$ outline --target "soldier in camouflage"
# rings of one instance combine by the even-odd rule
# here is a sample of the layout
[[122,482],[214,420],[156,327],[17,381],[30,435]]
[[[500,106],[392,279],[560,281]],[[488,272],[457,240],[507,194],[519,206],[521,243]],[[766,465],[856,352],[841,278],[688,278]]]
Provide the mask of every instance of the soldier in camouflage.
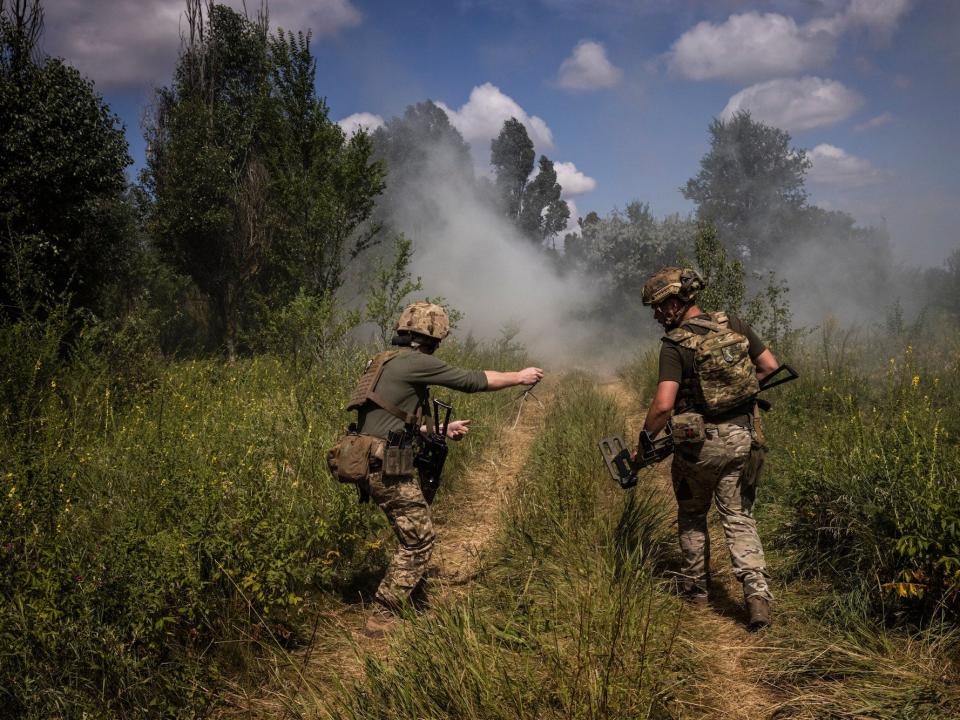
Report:
[[[448,315],[441,306],[426,302],[418,302],[408,306],[401,314],[392,344],[399,348],[379,354],[372,359],[348,407],[358,411],[357,432],[369,438],[369,473],[359,483],[361,491],[381,508],[390,522],[399,543],[376,593],[374,606],[368,618],[365,633],[372,637],[382,636],[394,613],[403,607],[424,577],[433,549],[435,538],[430,509],[431,498],[426,498],[411,468],[397,473],[385,463],[386,440],[391,431],[413,427],[426,430],[419,422],[429,410],[429,386],[437,385],[468,393],[499,390],[519,385],[534,385],[543,378],[541,368],[530,367],[514,372],[487,370],[467,370],[453,367],[432,355],[449,331]],[[447,437],[457,441],[469,432],[470,419],[450,421]]]
[[764,555],[752,511],[760,469],[766,449],[756,403],[759,381],[779,367],[776,358],[745,322],[721,312],[705,314],[695,302],[705,283],[696,271],[686,268],[666,268],[653,275],[643,288],[642,304],[653,307],[655,319],[667,330],[661,346],[657,390],[643,427],[653,435],[663,430],[672,414],[688,419],[690,413],[702,416],[703,436],[676,443],[671,474],[678,507],[678,521],[682,563],[679,579],[681,595],[696,605],[708,604],[710,548],[706,517],[713,497],[719,512],[735,575],[742,584],[751,629],[757,630],[770,624],[770,593]]

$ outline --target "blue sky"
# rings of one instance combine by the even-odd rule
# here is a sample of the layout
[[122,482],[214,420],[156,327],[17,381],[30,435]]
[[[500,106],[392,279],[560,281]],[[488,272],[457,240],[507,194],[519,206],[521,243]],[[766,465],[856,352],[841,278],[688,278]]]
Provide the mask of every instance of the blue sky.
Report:
[[[693,210],[677,189],[695,173],[708,144],[707,127],[713,117],[741,108],[790,131],[796,146],[808,149],[813,161],[807,184],[813,203],[850,212],[861,223],[888,224],[897,256],[911,264],[938,265],[960,242],[960,136],[955,129],[960,106],[960,3],[949,0],[725,0],[677,2],[662,0],[463,0],[459,1],[275,0],[269,5],[273,24],[314,30],[318,93],[327,97],[332,119],[376,124],[427,98],[442,103],[473,148],[478,167],[483,172],[491,137],[509,113],[526,122],[539,150],[561,165],[561,177],[579,214],[594,210],[603,214],[634,200],[649,202],[656,215]],[[135,163],[143,163],[141,119],[154,87],[169,80],[177,49],[182,0],[48,0],[46,48],[85,71],[126,125]]]

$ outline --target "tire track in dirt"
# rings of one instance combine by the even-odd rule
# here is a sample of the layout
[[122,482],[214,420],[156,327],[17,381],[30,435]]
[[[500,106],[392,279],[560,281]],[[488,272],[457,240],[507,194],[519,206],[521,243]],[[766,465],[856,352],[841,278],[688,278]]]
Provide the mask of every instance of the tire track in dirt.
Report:
[[[457,481],[432,510],[437,539],[428,577],[428,597],[431,606],[452,602],[469,591],[471,581],[482,568],[485,555],[497,533],[501,516],[512,496],[534,440],[542,425],[556,391],[556,381],[544,381],[529,395],[518,390],[509,415],[498,428],[478,459]],[[215,714],[220,718],[271,718],[330,717],[329,709],[340,687],[362,679],[366,655],[384,655],[395,632],[410,621],[397,621],[385,638],[371,639],[361,633],[367,616],[365,607],[344,603],[320,612],[310,645],[287,656],[287,662],[277,662],[265,672],[271,681],[251,693],[235,686],[222,698],[228,703]]]
[[[762,677],[749,669],[748,656],[763,649],[763,633],[753,634],[746,630],[747,615],[743,607],[742,590],[732,571],[721,524],[715,509],[711,509],[708,522],[711,551],[711,596],[709,606],[703,609],[685,605],[679,640],[703,675],[683,685],[685,696],[681,696],[675,709],[681,718],[715,718],[753,720],[770,717],[778,706],[778,700],[769,689],[761,683]],[[642,427],[644,416],[639,398],[620,380],[598,382],[599,387],[622,408],[627,417],[628,445],[632,446]],[[651,472],[641,475],[641,482],[649,482],[658,490],[664,504],[668,507],[674,536],[676,532],[676,508],[670,472],[671,459],[665,459]]]

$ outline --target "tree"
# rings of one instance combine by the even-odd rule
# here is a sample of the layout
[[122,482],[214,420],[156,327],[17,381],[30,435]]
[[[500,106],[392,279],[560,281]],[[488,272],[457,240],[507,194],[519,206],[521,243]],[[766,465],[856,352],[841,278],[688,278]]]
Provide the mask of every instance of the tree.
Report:
[[277,226],[268,271],[263,274],[262,293],[274,295],[274,304],[287,302],[299,289],[318,297],[336,292],[342,284],[346,264],[378,241],[379,224],[364,225],[373,211],[376,198],[383,191],[385,170],[382,163],[373,159],[373,146],[368,135],[360,131],[347,140],[340,127],[329,120],[327,104],[315,94],[316,61],[310,50],[310,34],[301,33],[274,36],[270,41],[271,84],[277,112],[271,117],[276,126],[267,149],[268,165],[273,176]]
[[269,37],[265,15],[252,19],[223,6],[188,0],[187,37],[170,86],[159,91],[147,132],[148,150],[144,184],[154,199],[150,221],[151,235],[167,259],[211,299],[228,357],[235,358],[242,330],[254,322],[253,302],[267,312],[287,305],[301,290],[313,297],[323,297],[340,287],[345,264],[369,246],[375,233],[367,233],[351,246],[350,239],[371,213],[375,196],[382,190],[382,167],[371,159],[372,147],[363,134],[346,141],[341,130],[329,120],[325,103],[314,94],[315,65],[308,34]]
[[249,283],[259,270],[272,235],[267,220],[270,177],[267,170],[264,131],[269,125],[270,100],[266,18],[253,21],[227,7],[187,0],[187,35],[171,86],[158,91],[152,120],[147,127],[148,150],[144,183],[154,198],[151,226],[153,239],[176,268],[190,277],[212,301],[229,358],[236,356],[242,309],[249,293]]
[[497,138],[491,141],[491,163],[495,170],[496,186],[499,190],[505,214],[516,221],[521,217],[525,189],[533,169],[536,156],[533,143],[522,123],[512,117],[505,121],[502,129]]
[[365,311],[365,318],[376,325],[382,346],[387,346],[407,296],[422,289],[421,277],[414,280],[409,268],[413,255],[413,247],[410,240],[401,235],[395,239],[395,254],[389,262],[385,262],[381,259],[376,262],[374,276],[371,285]]
[[496,183],[504,214],[514,222],[524,235],[539,244],[555,236],[565,228],[570,215],[569,206],[561,197],[562,189],[559,185],[553,163],[545,155],[540,157],[538,175],[530,181],[535,157],[534,147],[523,124],[514,118],[506,120],[499,135],[491,143],[491,163],[495,169]]
[[736,250],[751,266],[758,266],[769,260],[780,244],[789,238],[793,224],[805,206],[807,196],[804,187],[804,174],[811,165],[805,151],[790,147],[791,138],[788,133],[753,120],[748,111],[740,111],[728,120],[714,119],[709,128],[711,149],[702,159],[700,172],[680,189],[683,195],[697,205],[697,219],[716,227],[719,237],[727,246]]
[[124,195],[126,184],[124,169],[131,162],[122,125],[86,79],[58,58],[39,58],[36,45],[42,33],[43,15],[38,0],[0,1],[0,276],[0,314],[13,317],[36,312],[44,305],[70,297],[73,305],[97,309],[102,290],[113,279],[112,267],[125,256],[131,214]]

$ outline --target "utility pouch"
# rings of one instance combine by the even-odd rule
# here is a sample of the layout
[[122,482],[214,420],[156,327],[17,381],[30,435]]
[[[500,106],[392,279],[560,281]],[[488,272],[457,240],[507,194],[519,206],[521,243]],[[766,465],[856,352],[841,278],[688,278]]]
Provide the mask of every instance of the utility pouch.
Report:
[[755,408],[751,420],[751,429],[752,445],[766,450],[767,446],[761,417],[759,412],[759,408]]
[[359,483],[367,477],[370,469],[370,454],[371,446],[378,439],[372,436],[350,433],[341,438],[336,445],[327,452],[327,462],[330,472],[338,481],[346,483]]
[[387,447],[384,452],[383,467],[383,474],[387,476],[412,476],[414,469],[414,451],[412,447]]
[[742,475],[743,484],[754,488],[758,485],[765,461],[767,450],[762,422],[760,416],[759,409],[755,408],[751,420],[751,447],[745,463]]
[[704,418],[701,414],[693,412],[687,412],[674,415],[671,420],[673,439],[674,444],[689,444],[702,443],[706,438]]

